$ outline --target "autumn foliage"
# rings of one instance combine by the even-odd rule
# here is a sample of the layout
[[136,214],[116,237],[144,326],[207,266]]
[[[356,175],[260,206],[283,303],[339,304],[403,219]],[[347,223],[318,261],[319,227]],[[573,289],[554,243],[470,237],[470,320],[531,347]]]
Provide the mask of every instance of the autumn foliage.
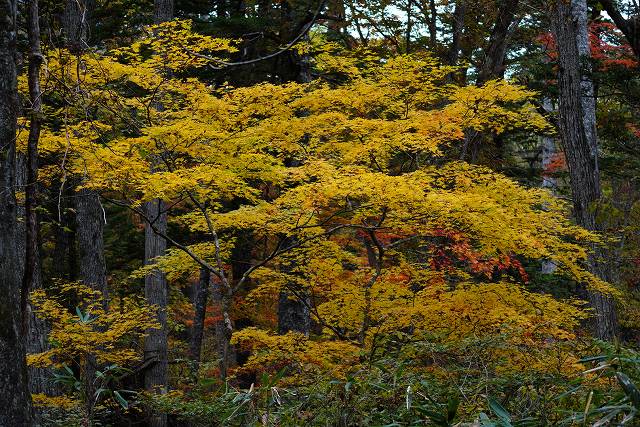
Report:
[[[491,80],[481,87],[453,85],[447,77],[457,68],[442,65],[429,53],[380,57],[371,52],[364,63],[324,41],[309,46],[320,77],[312,82],[213,88],[196,77],[205,68],[223,66],[224,56],[234,50],[234,42],[195,34],[187,21],[173,21],[148,30],[145,37],[128,47],[76,56],[64,51],[49,51],[44,81],[51,93],[64,93],[68,102],[42,133],[41,153],[65,160],[64,168],[44,168],[44,180],[77,179],[79,186],[99,191],[106,200],[140,214],[143,202],[162,198],[169,207],[171,249],[153,265],[130,272],[130,281],[160,269],[165,272],[175,295],[181,284],[195,279],[200,268],[209,268],[224,298],[207,317],[206,328],[213,328],[229,316],[235,325],[230,344],[247,355],[244,363],[231,367],[230,381],[286,369],[286,385],[310,384],[320,377],[346,379],[387,348],[389,338],[398,335],[400,342],[425,339],[442,346],[463,346],[471,340],[496,338],[487,348],[486,368],[493,372],[577,373],[581,369],[575,349],[580,323],[587,315],[580,303],[529,290],[529,269],[543,262],[554,262],[557,277],[610,294],[618,292],[584,268],[589,247],[598,237],[569,223],[566,205],[546,191],[523,186],[492,170],[453,160],[468,129],[495,134],[548,131],[549,125],[530,102],[538,94],[505,80]],[[144,306],[124,296],[106,312],[95,304],[84,305],[79,322],[56,301],[39,292],[32,296],[39,313],[52,324],[53,349],[30,357],[31,365],[83,367],[88,354],[102,364],[130,365],[136,359],[135,342],[152,323]],[[307,302],[313,330],[277,334],[275,308],[281,294]],[[239,277],[232,266],[239,238],[249,235],[254,244],[245,255],[252,267]],[[176,299],[173,321],[188,327],[193,323]],[[447,358],[428,364],[433,376],[446,375]],[[562,355],[560,364],[548,364],[550,354]]]

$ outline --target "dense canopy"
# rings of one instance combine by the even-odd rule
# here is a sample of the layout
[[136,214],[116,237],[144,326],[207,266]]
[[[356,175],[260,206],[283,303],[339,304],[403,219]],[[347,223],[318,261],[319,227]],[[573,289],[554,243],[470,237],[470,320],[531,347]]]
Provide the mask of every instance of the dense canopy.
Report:
[[639,42],[633,29],[640,12],[635,2],[570,0],[288,1],[85,1],[8,0],[0,5],[0,267],[0,426],[398,426],[635,425],[640,407],[639,327],[640,127]]

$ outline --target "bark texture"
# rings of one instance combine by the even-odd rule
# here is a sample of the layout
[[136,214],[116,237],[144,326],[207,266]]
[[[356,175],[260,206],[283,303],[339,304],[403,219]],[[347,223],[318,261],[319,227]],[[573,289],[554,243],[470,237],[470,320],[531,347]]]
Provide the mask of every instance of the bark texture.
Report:
[[171,20],[174,16],[174,0],[154,0],[154,9],[153,13],[154,23],[158,24],[164,22]]
[[[149,391],[164,394],[167,390],[168,375],[167,346],[167,311],[168,293],[166,277],[160,270],[154,270],[145,277],[145,296],[147,303],[158,306],[157,320],[160,325],[159,329],[148,329],[144,345],[144,358],[146,363],[150,363],[144,375],[145,388]],[[145,226],[145,265],[155,264],[154,258],[164,255],[166,250],[166,240],[154,232],[148,222]],[[146,203],[145,208],[147,217],[154,222],[154,226],[162,233],[167,233],[167,215],[165,209],[165,204],[160,200],[156,199]],[[158,427],[167,425],[167,414],[153,413],[150,416],[149,426]]]
[[629,43],[636,57],[640,58],[640,17],[636,15],[626,18],[623,16],[613,0],[599,0],[604,9],[614,22],[618,29],[622,32]]
[[[108,306],[108,294],[106,264],[104,254],[104,240],[103,235],[105,218],[98,195],[94,190],[82,189],[75,192],[76,232],[79,263],[79,279],[84,285],[100,292],[101,305],[106,310]],[[94,0],[67,0],[63,21],[66,45],[69,50],[79,55],[87,49],[90,29],[90,17],[95,5]],[[97,400],[95,381],[96,372],[99,368],[94,355],[88,355],[82,374],[84,382],[84,391],[87,397],[86,402],[86,416],[91,420]]]
[[[311,301],[309,295],[306,289],[300,289],[298,284],[293,281],[280,291],[278,302],[278,334],[285,334],[290,331],[299,332],[308,336],[311,328],[311,311],[310,313]],[[293,265],[286,261],[281,267],[282,272],[290,273],[293,269]],[[289,245],[297,241],[291,239]]]
[[438,16],[436,3],[435,0],[429,0],[429,14],[428,23],[430,44],[431,48],[435,48],[437,43],[437,16]]
[[[24,215],[25,219],[24,236],[25,242],[24,249],[25,259],[23,275],[21,308],[23,312],[23,326],[27,332],[26,353],[42,353],[48,349],[48,328],[46,322],[36,316],[32,307],[28,302],[29,293],[42,287],[41,263],[39,246],[39,225],[36,210],[38,203],[37,191],[38,187],[38,146],[40,137],[42,106],[42,93],[40,83],[40,73],[43,57],[41,53],[40,42],[39,9],[38,0],[30,0],[28,4],[27,26],[29,45],[28,81],[30,104],[29,114],[30,122],[27,149],[24,168],[25,177],[24,181],[25,197]],[[52,373],[50,369],[34,368],[30,367],[28,373],[30,393],[44,393],[50,395],[54,394],[55,389],[52,382]],[[35,423],[40,422],[40,411],[34,410]]]
[[343,33],[345,26],[345,18],[346,14],[344,0],[329,0],[327,3],[328,14],[329,18],[327,24],[327,28],[331,31],[338,33]]
[[504,76],[504,65],[505,57],[512,25],[515,19],[517,9],[519,4],[519,0],[504,0],[499,3],[499,8],[498,15],[490,36],[489,43],[485,51],[485,58],[478,75],[477,85],[480,86],[490,79]]
[[[560,93],[559,100],[559,127],[567,164],[570,176],[574,215],[578,224],[589,230],[599,230],[596,218],[597,205],[601,197],[600,176],[598,161],[598,147],[596,125],[594,88],[591,78],[590,55],[587,22],[587,7],[586,0],[573,0],[568,2],[557,0],[553,5],[551,13],[552,30],[557,43],[559,68],[558,83]],[[588,291],[588,298],[595,311],[594,332],[597,338],[608,340],[614,338],[617,331],[617,321],[614,300],[609,297],[593,291]],[[595,250],[590,262],[592,271],[604,279],[609,275],[605,266],[600,259],[604,254],[599,250]]]
[[40,118],[42,107],[40,79],[40,69],[43,58],[40,49],[40,35],[38,11],[38,0],[30,0],[28,6],[28,29],[29,49],[28,82],[30,103],[29,120],[29,131],[27,147],[26,169],[25,204],[26,238],[25,257],[25,265],[21,296],[22,296],[21,309],[26,313],[29,292],[34,289],[34,283],[39,281],[38,225],[36,216],[38,168],[38,145],[40,136],[41,124]]
[[94,190],[82,189],[76,194],[77,230],[77,235],[80,264],[80,280],[87,286],[100,292],[104,309],[108,307],[108,295],[106,263],[104,253],[104,241],[103,236],[105,221],[104,213],[98,195]]
[[310,305],[310,301],[307,295],[295,296],[290,292],[286,291],[281,291],[279,296],[278,307],[278,334],[285,334],[290,331],[299,332],[308,336],[311,328]]
[[[79,273],[80,281],[86,286],[100,292],[100,298],[103,309],[108,310],[108,294],[106,264],[104,254],[104,241],[103,237],[104,221],[104,215],[98,195],[94,190],[82,189],[76,193],[76,213],[78,252],[80,263]],[[84,378],[85,392],[88,397],[86,403],[86,412],[91,419],[97,400],[95,381],[96,371],[100,368],[94,356],[88,355],[83,374]]]
[[52,278],[61,279],[72,281],[77,279],[78,267],[77,269],[76,236],[76,222],[74,217],[71,213],[72,209],[72,201],[74,197],[74,193],[69,183],[56,183],[56,188],[61,188],[59,196],[56,198],[58,203],[52,207],[58,214],[58,219],[59,223],[55,225],[54,234],[54,248],[52,256]]
[[207,304],[211,274],[209,270],[201,267],[199,279],[195,287],[193,296],[194,306],[194,319],[191,337],[190,348],[190,355],[194,365],[194,372],[197,372],[201,357],[201,349],[203,338]]
[[[542,170],[542,180],[541,187],[555,194],[558,186],[557,180],[548,169],[556,157],[558,152],[555,138],[549,135],[544,135],[540,137],[541,162]],[[542,262],[541,271],[545,274],[553,274],[557,269],[557,265],[548,259]],[[548,112],[554,111],[554,107],[549,99],[545,98],[543,102],[543,107]]]
[[[154,270],[145,277],[145,296],[147,303],[158,306],[157,315],[159,329],[149,329],[144,344],[144,355],[145,363],[150,363],[144,374],[145,390],[156,393],[165,394],[168,389],[168,341],[167,318],[168,288],[165,274],[159,270]],[[166,240],[154,231],[154,226],[161,234],[166,234],[167,228],[167,215],[165,203],[159,199],[155,199],[146,203],[144,208],[147,218],[153,222],[153,227],[149,223],[145,223],[145,248],[144,265],[154,264],[154,258],[165,255],[166,249]],[[156,24],[171,20],[174,16],[174,0],[154,0],[153,18]],[[167,423],[167,414],[150,411],[149,416],[149,427],[165,427]],[[160,110],[164,107],[160,104],[156,104],[156,108]]]
[[87,41],[89,36],[90,14],[93,9],[94,4],[94,0],[66,0],[63,16],[63,23],[66,46],[73,52],[80,52],[88,47]]
[[[519,0],[503,0],[498,3],[499,8],[495,22],[490,35],[489,42],[484,51],[484,58],[479,70],[476,85],[480,87],[490,80],[504,77],[506,53],[514,26]],[[465,133],[465,140],[461,155],[463,161],[470,152],[470,159],[472,163],[477,163],[480,157],[485,158],[487,163],[491,163],[493,167],[500,167],[504,158],[504,142],[501,135],[486,135],[485,133],[467,129]]]
[[20,267],[21,257],[18,252],[17,237],[17,206],[15,197],[16,161],[15,145],[18,103],[15,59],[16,39],[16,0],[0,0],[0,234],[0,355],[0,425],[5,426],[19,427],[31,425],[31,412],[30,397],[28,393],[24,338],[21,329],[20,290],[21,286]]
[[457,65],[461,46],[461,42],[464,29],[464,25],[466,10],[466,5],[465,0],[456,0],[455,6],[453,14],[452,31],[452,42],[448,54],[449,65]]
[[[145,277],[145,296],[147,303],[158,306],[157,315],[159,329],[149,329],[144,344],[144,358],[146,363],[150,363],[144,375],[145,389],[153,393],[165,394],[168,389],[168,341],[167,318],[168,288],[165,274],[159,270],[154,270]],[[145,223],[145,250],[144,265],[154,264],[154,258],[165,255],[166,249],[166,240],[154,231],[150,223]],[[159,232],[165,234],[167,230],[167,215],[165,203],[158,198],[145,203],[145,213]],[[154,0],[153,18],[156,24],[171,20],[174,16],[174,0]],[[149,412],[149,426],[154,427],[163,427],[167,425],[167,415],[159,412]],[[162,105],[158,104],[155,108],[162,109]]]
[[231,297],[220,281],[215,281],[212,286],[213,291],[212,294],[214,307],[218,310],[220,319],[215,323],[215,334],[216,348],[218,355],[220,374],[221,379],[226,380],[228,369],[236,364],[236,353],[234,348],[230,343],[233,330],[233,324],[230,317]]

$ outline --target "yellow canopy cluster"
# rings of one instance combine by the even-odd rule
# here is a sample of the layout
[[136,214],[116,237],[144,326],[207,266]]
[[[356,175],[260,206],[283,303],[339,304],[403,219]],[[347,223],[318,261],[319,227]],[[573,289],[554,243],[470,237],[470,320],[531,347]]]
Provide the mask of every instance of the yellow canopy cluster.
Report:
[[[134,208],[151,199],[162,198],[171,208],[169,219],[186,231],[213,238],[190,246],[192,255],[176,248],[154,265],[177,277],[200,268],[193,255],[211,261],[215,251],[228,262],[236,231],[249,231],[262,246],[251,255],[264,266],[256,270],[252,289],[245,290],[251,303],[283,290],[312,296],[314,319],[321,325],[320,344],[294,334],[278,338],[261,329],[237,331],[234,341],[254,349],[281,347],[302,363],[335,367],[334,354],[350,354],[354,348],[371,346],[376,334],[396,330],[433,333],[453,341],[474,335],[510,333],[516,345],[543,346],[546,340],[571,340],[583,312],[574,304],[524,290],[528,278],[523,265],[548,260],[558,265],[557,274],[604,292],[613,292],[612,288],[583,269],[587,245],[598,241],[597,237],[569,223],[565,205],[543,190],[526,188],[493,171],[454,160],[467,132],[547,131],[549,126],[528,101],[536,94],[507,81],[492,81],[481,87],[459,87],[447,78],[456,68],[440,65],[429,55],[368,58],[364,69],[355,61],[342,61],[329,49],[315,61],[319,72],[343,70],[341,82],[321,78],[306,84],[264,84],[243,88],[211,88],[192,76],[199,67],[219,66],[222,60],[211,57],[233,49],[231,42],[194,35],[183,21],[172,21],[149,31],[147,38],[126,49],[80,57],[65,56],[49,58],[47,80],[71,101],[58,115],[61,119],[43,133],[43,151],[64,152],[72,173],[84,177],[83,185]],[[127,358],[109,344],[121,328],[107,316],[111,332],[92,331],[87,341],[106,357]],[[45,311],[55,312],[54,321],[66,321],[51,302]],[[259,354],[250,361],[249,368],[266,362]],[[221,248],[213,244],[214,235],[222,240]]]

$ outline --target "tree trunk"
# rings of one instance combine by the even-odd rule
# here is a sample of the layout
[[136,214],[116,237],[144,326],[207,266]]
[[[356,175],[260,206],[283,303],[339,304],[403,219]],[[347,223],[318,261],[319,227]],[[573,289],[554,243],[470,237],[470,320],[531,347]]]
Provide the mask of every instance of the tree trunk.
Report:
[[514,20],[518,5],[520,0],[505,0],[500,2],[498,15],[490,36],[489,44],[485,50],[485,59],[478,74],[477,85],[480,86],[490,79],[504,76],[504,63],[510,32],[510,28]]
[[227,1],[225,0],[215,0],[215,5],[216,17],[219,18],[226,18],[227,16]]
[[437,9],[436,5],[435,0],[429,0],[429,12],[430,14],[428,20],[429,35],[430,41],[430,45],[431,49],[435,49],[437,42]]
[[[157,306],[157,320],[159,324],[159,329],[148,329],[144,344],[144,359],[151,362],[144,375],[145,389],[153,393],[165,394],[168,389],[168,341],[167,318],[168,292],[167,282],[165,274],[159,270],[154,270],[145,277],[145,296],[147,303]],[[154,264],[154,258],[165,255],[166,249],[166,240],[154,231],[150,223],[145,223],[145,250],[144,265]],[[145,213],[160,233],[166,233],[168,220],[165,203],[158,198],[145,203]],[[157,24],[174,19],[174,0],[154,0],[153,22]],[[151,412],[149,423],[150,427],[165,427],[167,423],[167,415],[163,413]],[[162,109],[162,105],[157,104],[156,108]]]
[[28,78],[29,96],[31,102],[26,164],[25,210],[26,232],[25,265],[21,295],[22,299],[21,308],[26,315],[28,296],[29,292],[34,289],[34,282],[40,283],[38,270],[39,266],[38,241],[38,227],[36,215],[38,168],[38,147],[41,126],[40,117],[42,108],[40,78],[40,69],[43,58],[40,49],[40,35],[38,11],[38,0],[30,0],[28,6],[28,28],[29,50]]
[[22,260],[18,252],[17,237],[17,205],[15,197],[16,137],[18,102],[15,59],[16,51],[16,0],[0,0],[0,101],[0,355],[0,426],[26,427],[31,425],[31,405],[28,391],[24,336],[21,332],[20,291],[21,287],[20,264]]
[[327,3],[328,14],[330,18],[327,23],[327,27],[331,32],[338,33],[342,33],[346,25],[345,20],[345,14],[346,16],[344,0],[329,0]]
[[[32,306],[29,303],[26,308],[27,324],[28,333],[27,337],[26,354],[32,354],[41,353],[49,349],[48,340],[49,327],[45,321],[36,316]],[[56,389],[52,382],[53,376],[51,369],[29,367],[28,371],[29,387],[30,393],[34,394],[43,393],[47,395],[56,395]],[[39,256],[34,260],[34,266],[35,274],[31,283],[32,290],[42,289],[42,280],[41,280]],[[40,415],[36,407],[34,412],[37,420]]]
[[[29,96],[31,104],[30,113],[30,122],[25,169],[26,175],[24,182],[25,187],[25,206],[24,210],[25,222],[24,245],[25,260],[21,295],[24,327],[27,332],[26,352],[29,354],[45,352],[48,348],[48,328],[45,321],[37,317],[28,301],[29,293],[42,287],[41,264],[39,246],[39,225],[36,211],[37,205],[38,171],[38,147],[40,135],[42,106],[42,93],[40,85],[40,71],[43,58],[40,47],[40,34],[38,4],[38,0],[30,0],[28,6],[28,24],[29,54],[28,77]],[[50,395],[54,393],[51,369],[29,368],[29,391],[33,394],[42,393]],[[34,412],[36,424],[40,418],[40,412],[37,408]]]
[[[157,305],[157,320],[160,325],[159,329],[148,329],[144,345],[144,361],[152,361],[145,373],[145,388],[149,391],[163,394],[167,392],[168,378],[168,350],[167,311],[168,293],[166,277],[164,273],[159,270],[154,270],[145,277],[145,297],[148,304]],[[145,223],[145,265],[155,264],[154,258],[164,255],[166,250],[166,240],[154,232],[150,224]],[[164,203],[158,199],[145,203],[145,213],[161,233],[167,233],[167,216]],[[149,426],[158,427],[167,425],[167,414],[152,413]]]
[[201,357],[201,349],[203,338],[207,304],[211,274],[209,270],[201,267],[199,279],[195,287],[193,299],[194,301],[194,319],[191,337],[190,348],[190,353],[191,359],[194,365],[194,371],[197,375],[199,365]]
[[308,336],[311,328],[310,305],[310,299],[306,294],[299,296],[285,290],[282,290],[279,295],[278,308],[278,334],[285,334],[290,331],[299,332]]
[[613,0],[599,0],[604,9],[614,22],[618,29],[622,32],[629,43],[636,57],[640,58],[640,18],[636,15],[632,16],[628,19],[624,18]]
[[413,7],[413,0],[407,0],[406,19],[405,43],[405,51],[407,54],[411,53],[411,39],[413,27],[412,17]]
[[456,0],[455,7],[453,14],[452,31],[452,42],[448,54],[448,60],[450,65],[457,65],[461,46],[461,40],[464,29],[464,25],[466,8],[465,0]]
[[71,200],[74,198],[74,193],[69,183],[59,183],[64,186],[60,195],[58,195],[57,187],[55,191],[57,200],[54,201],[53,209],[58,212],[58,217],[59,223],[55,224],[54,229],[54,247],[52,257],[52,267],[51,278],[72,281],[77,279],[77,262],[75,248],[76,226],[75,221],[70,213],[72,208]]
[[220,377],[223,381],[227,378],[228,369],[236,364],[236,354],[233,347],[230,343],[233,330],[233,326],[230,315],[231,301],[231,297],[223,288],[223,284],[217,279],[212,286],[213,291],[212,293],[214,306],[219,312],[219,318],[216,322],[215,329],[215,333],[216,349],[218,353],[220,373]]
[[[291,283],[285,288],[281,289],[278,301],[278,334],[285,334],[290,331],[299,332],[308,336],[311,328],[311,316],[310,307],[311,301],[306,289],[299,289],[297,283]],[[287,263],[281,266],[281,270],[286,273],[291,273],[292,269],[292,265]],[[297,242],[291,239],[290,244]]]
[[174,0],[155,0],[154,3],[153,18],[155,24],[159,24],[173,19],[174,15]]
[[[553,136],[547,135],[542,135],[540,138],[541,159],[542,173],[542,180],[541,187],[557,195],[557,179],[552,175],[554,171],[549,171],[550,166],[557,156],[557,151],[556,140]],[[542,262],[541,271],[545,274],[553,274],[557,269],[557,265],[553,262],[549,260],[545,260]],[[543,102],[544,109],[549,112],[553,112],[554,108],[551,102],[548,98],[545,98]]]
[[[79,279],[86,286],[100,292],[100,299],[103,309],[108,310],[108,297],[106,263],[104,253],[104,240],[103,235],[105,218],[98,195],[94,190],[82,189],[75,192],[76,232],[80,264],[79,273]],[[64,16],[64,29],[67,48],[78,55],[82,54],[88,46],[88,40],[90,28],[90,16],[95,5],[94,0],[67,0]],[[89,354],[86,359],[84,369],[82,373],[86,398],[85,406],[87,419],[91,421],[97,400],[95,385],[96,372],[99,368],[94,355]]]
[[[26,208],[25,204],[18,204],[17,207],[17,245],[19,254],[26,254],[26,243],[27,239],[26,234]],[[25,190],[27,183],[27,154],[16,150],[15,180],[16,184],[16,188]],[[19,263],[19,276],[23,279],[25,267],[24,263]]]
[[233,18],[241,18],[245,17],[245,10],[246,6],[244,0],[231,0],[230,3],[230,16]]
[[[103,230],[104,226],[104,215],[98,195],[94,190],[82,189],[76,193],[76,215],[78,248],[80,260],[80,281],[86,286],[99,292],[100,301],[104,310],[108,310],[108,294],[106,264],[104,254]],[[95,385],[96,371],[100,368],[94,355],[88,355],[85,364],[83,373],[86,398],[86,412],[88,419],[92,418],[97,399]]]
[[67,0],[65,6],[63,17],[63,24],[65,39],[65,45],[71,51],[76,53],[81,52],[88,47],[89,25],[91,12],[94,6],[94,0]]
[[[559,126],[571,183],[574,216],[578,224],[589,230],[599,230],[596,220],[596,208],[601,196],[596,125],[594,92],[591,78],[590,55],[587,22],[587,7],[586,0],[574,0],[568,2],[557,0],[551,13],[552,30],[557,44],[559,73],[558,78],[559,94]],[[595,311],[594,332],[596,337],[603,339],[613,339],[617,331],[617,322],[614,302],[612,298],[593,291],[588,291],[588,297]],[[600,250],[595,250],[590,260],[592,271],[605,279],[608,275],[599,258],[603,255]]]
[[107,310],[108,302],[107,273],[104,252],[104,244],[103,235],[105,220],[104,213],[98,195],[94,190],[82,189],[77,192],[76,201],[76,209],[77,235],[80,264],[80,279],[83,284],[95,290],[100,292],[103,308]]

